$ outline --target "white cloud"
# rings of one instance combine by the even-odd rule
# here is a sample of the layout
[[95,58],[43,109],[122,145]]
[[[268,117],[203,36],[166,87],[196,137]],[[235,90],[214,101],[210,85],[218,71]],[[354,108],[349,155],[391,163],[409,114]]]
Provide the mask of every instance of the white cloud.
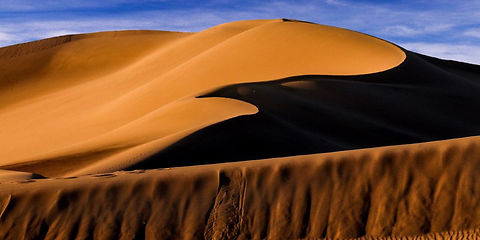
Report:
[[440,32],[447,31],[451,30],[454,26],[453,24],[433,24],[435,25],[430,25],[425,27],[427,33],[435,33]]
[[408,26],[402,25],[388,26],[381,32],[384,34],[389,36],[406,37],[412,37],[425,34],[428,34],[444,32],[451,30],[453,26],[452,24],[433,24],[435,25],[423,26]]
[[392,36],[408,36],[408,37],[417,35],[421,33],[423,33],[423,31],[415,29],[412,28],[407,26],[398,25],[396,26],[390,26],[386,27],[383,31],[384,34]]
[[331,5],[342,6],[348,6],[348,4],[344,2],[337,0],[325,0],[326,3]]
[[0,32],[0,46],[3,46],[15,43],[17,39],[16,38],[14,35],[2,32]]
[[480,64],[480,46],[474,45],[462,45],[438,43],[412,42],[408,43],[404,43],[398,44],[403,47],[412,51],[420,53],[427,55],[450,60],[454,60],[476,64]]
[[21,12],[42,11],[49,10],[47,11],[58,10],[74,9],[85,8],[89,8],[110,7],[118,5],[129,1],[127,0],[104,0],[100,1],[96,0],[84,0],[80,1],[72,0],[44,0],[40,1],[32,0],[0,0],[0,11],[7,12]]
[[464,35],[467,36],[476,38],[480,38],[480,28],[473,28],[475,29],[470,29],[464,32]]

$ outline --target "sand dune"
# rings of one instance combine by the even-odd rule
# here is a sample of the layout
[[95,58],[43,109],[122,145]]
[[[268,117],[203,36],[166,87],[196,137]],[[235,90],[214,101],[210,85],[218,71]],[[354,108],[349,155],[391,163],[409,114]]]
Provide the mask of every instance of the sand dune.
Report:
[[476,230],[480,225],[478,206],[480,199],[478,170],[480,166],[480,137],[470,137],[461,139],[397,146],[242,162],[144,171],[118,172],[92,175],[80,177],[22,181],[18,183],[3,184],[0,192],[3,209],[0,219],[0,236],[4,239],[26,236],[33,238],[60,239],[87,239],[93,237],[97,239],[196,239],[290,239],[338,238],[396,236],[413,236],[426,233],[438,233],[450,231],[461,236],[463,231],[474,231],[464,235],[479,234]]
[[162,48],[169,43],[189,35],[188,33],[163,32],[159,31],[119,31],[115,32],[109,32],[86,34],[64,36],[11,46],[0,49],[0,89],[2,93],[0,107],[5,108],[19,102],[25,102],[33,97],[37,97],[51,93],[70,86],[94,80],[123,68],[143,57],[153,51]]
[[[129,148],[165,137],[175,132],[190,129],[193,125],[178,126],[175,115],[166,117],[165,109],[175,108],[182,101],[232,83],[264,81],[287,76],[306,74],[358,74],[382,71],[400,64],[405,58],[403,51],[393,45],[378,39],[351,31],[314,24],[276,20],[261,20],[229,23],[212,28],[196,34],[186,34],[166,32],[148,32],[100,33],[75,37],[60,45],[57,38],[5,48],[3,60],[15,67],[5,67],[4,95],[1,100],[4,106],[0,109],[1,139],[3,149],[0,153],[3,165],[45,162],[91,153],[88,157],[95,161],[105,158],[106,150]],[[239,115],[252,113],[251,109],[244,112],[232,105],[213,113],[203,109],[182,118],[197,118],[198,126],[215,123]],[[47,62],[33,76],[40,75],[42,79],[21,77],[18,73],[37,62]],[[9,80],[11,75],[22,80]],[[279,48],[286,53],[279,55]],[[10,53],[17,49],[18,55]],[[185,101],[206,101],[196,99]],[[204,106],[212,109],[217,106]],[[23,62],[32,62],[28,66]],[[160,126],[155,129],[152,125]]]
[[407,57],[403,63],[397,67],[383,72],[373,74],[350,76],[305,75],[264,82],[233,84],[201,96],[202,98],[217,97],[233,98],[253,104],[260,110],[257,114],[238,117],[209,126],[189,135],[159,152],[128,168],[129,169],[166,167],[218,163],[229,161],[238,161],[308,154],[431,141],[478,135],[480,134],[480,112],[476,110],[480,104],[480,67],[461,63],[451,63],[408,52]]
[[63,36],[0,48],[0,239],[286,239],[422,237],[426,239],[455,237],[476,238],[480,226],[478,181],[480,132],[480,66],[438,59],[410,52],[384,40],[349,30],[288,19],[242,21],[223,24],[197,33],[153,31],[119,31]]

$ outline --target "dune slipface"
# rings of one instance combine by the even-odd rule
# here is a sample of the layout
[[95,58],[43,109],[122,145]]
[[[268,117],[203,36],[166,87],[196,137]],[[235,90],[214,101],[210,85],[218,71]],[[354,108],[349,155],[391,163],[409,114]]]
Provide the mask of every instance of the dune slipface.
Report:
[[480,66],[438,59],[411,52],[381,39],[345,29],[286,19],[241,21],[223,24],[197,33],[150,31],[121,31],[64,36],[0,48],[0,229],[1,239],[308,239],[331,238],[478,238],[480,223],[479,156],[480,112]]

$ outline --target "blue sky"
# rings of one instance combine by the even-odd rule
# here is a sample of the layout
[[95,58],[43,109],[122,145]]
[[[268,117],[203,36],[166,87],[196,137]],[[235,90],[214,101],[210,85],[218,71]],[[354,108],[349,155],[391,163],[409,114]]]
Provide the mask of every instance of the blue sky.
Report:
[[341,0],[291,1],[286,0],[270,1],[237,0],[233,1],[219,0],[202,1],[130,0],[42,0],[0,0],[0,47],[17,43],[66,34],[99,31],[129,29],[146,29],[188,31],[199,31],[218,24],[237,20],[275,18],[290,18],[347,28],[376,36],[391,41],[408,49],[438,57],[480,64],[480,0],[419,0],[415,1]]

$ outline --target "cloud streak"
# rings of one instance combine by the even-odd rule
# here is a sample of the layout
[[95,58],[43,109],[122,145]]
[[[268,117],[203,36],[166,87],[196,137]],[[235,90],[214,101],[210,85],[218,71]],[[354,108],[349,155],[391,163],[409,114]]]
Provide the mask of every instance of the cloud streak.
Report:
[[449,59],[466,62],[474,63],[478,63],[479,58],[480,54],[480,46],[476,45],[459,45],[453,44],[435,43],[415,42],[410,43],[401,43],[401,45],[407,49],[420,53],[431,56],[433,56],[444,59]]
[[466,31],[465,31],[464,35],[467,36],[471,37],[478,38],[480,39],[480,28],[473,28],[475,29],[470,29]]

